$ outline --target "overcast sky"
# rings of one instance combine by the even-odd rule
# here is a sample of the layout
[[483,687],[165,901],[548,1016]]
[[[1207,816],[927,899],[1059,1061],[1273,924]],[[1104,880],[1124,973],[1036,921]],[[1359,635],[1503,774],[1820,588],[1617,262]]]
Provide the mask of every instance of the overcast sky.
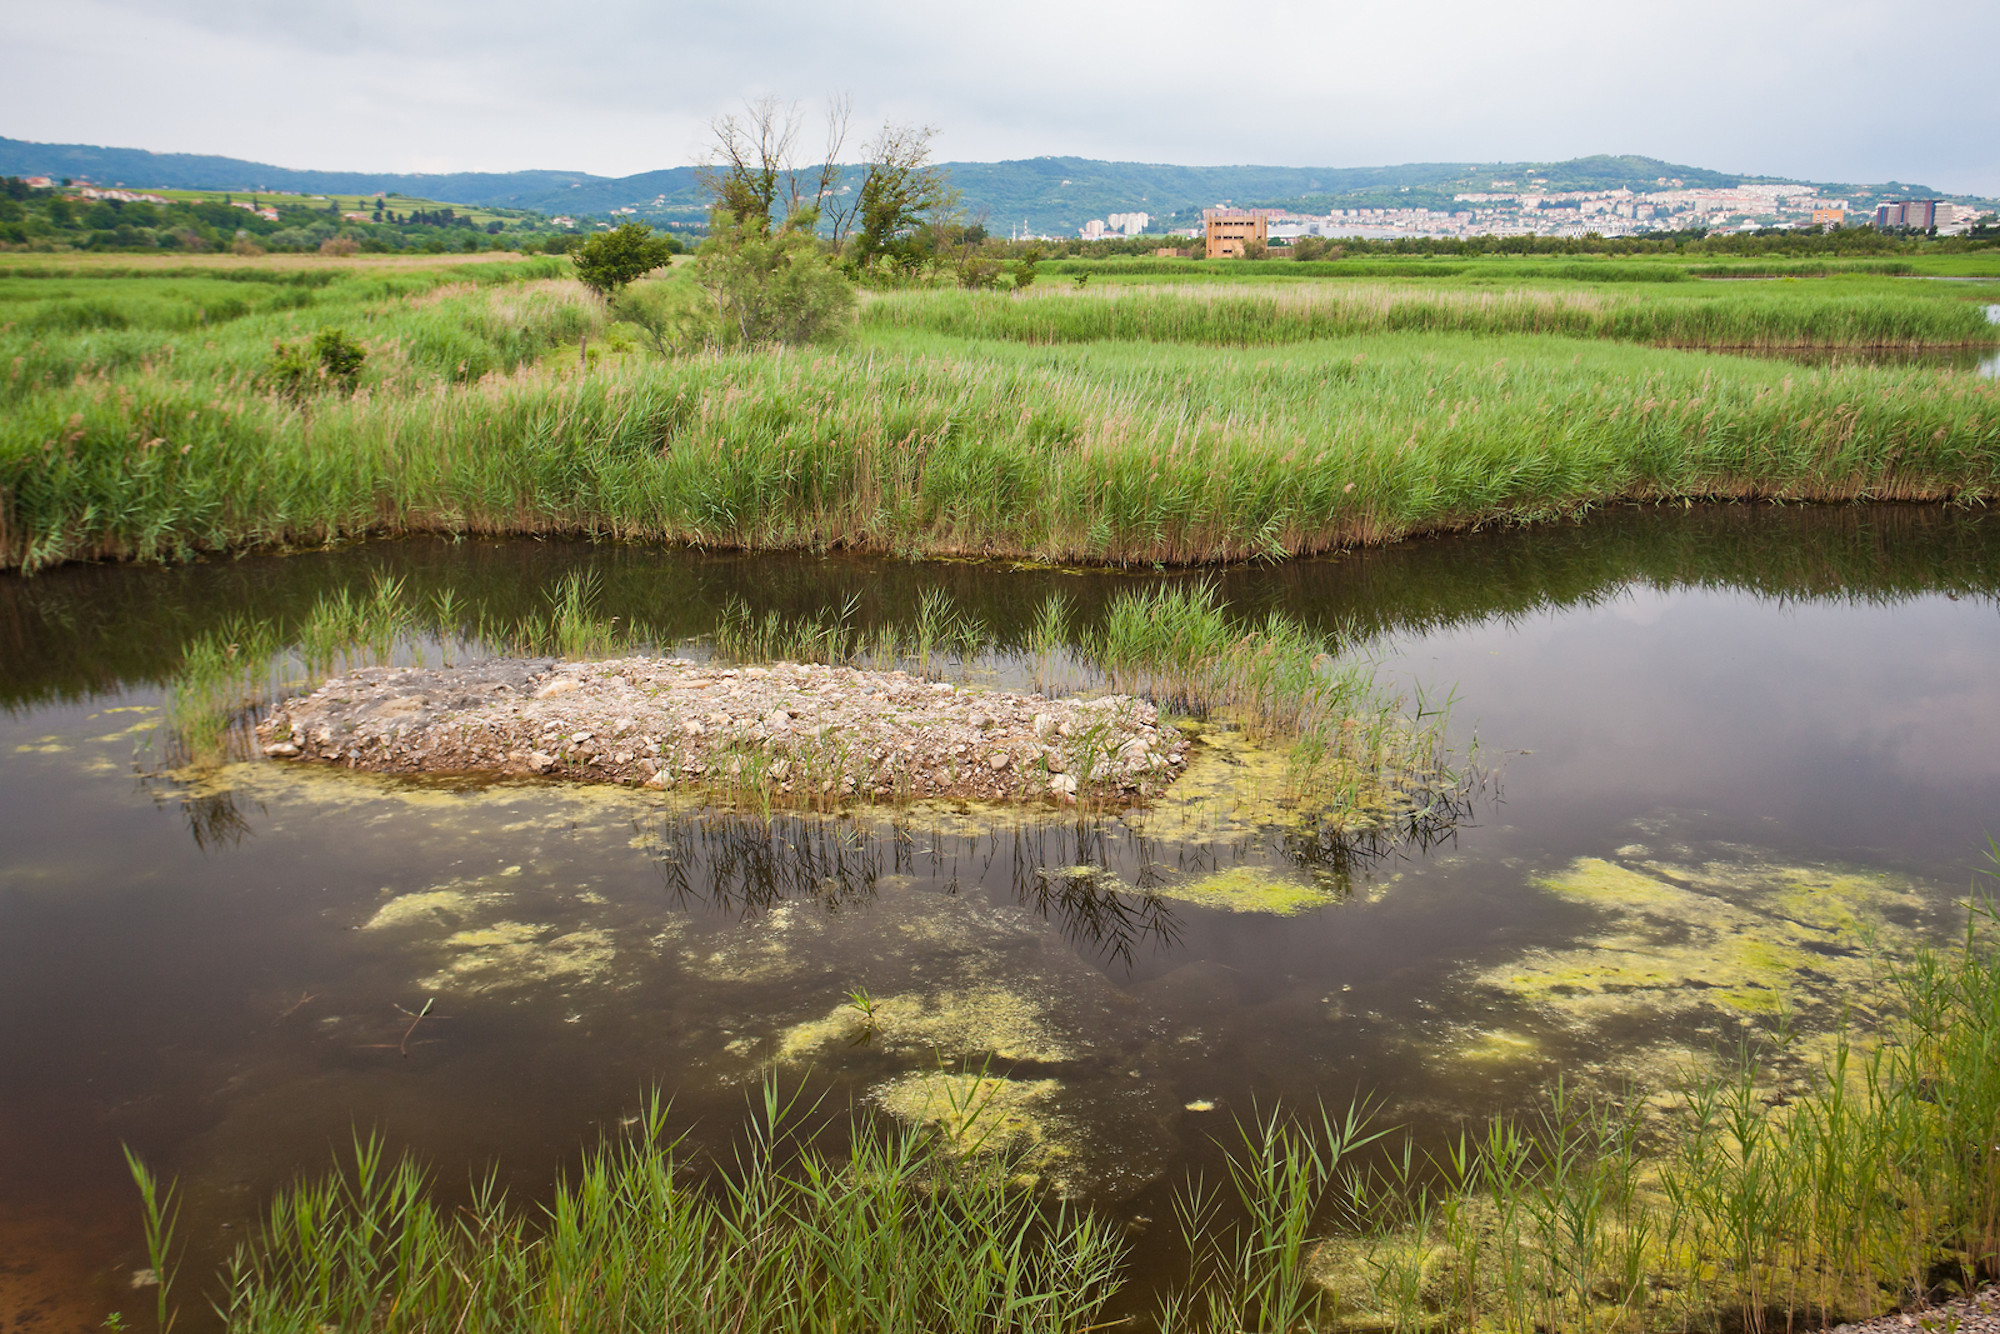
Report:
[[1020,2],[1001,5],[649,0],[122,0],[0,0],[0,134],[15,138],[221,154],[297,168],[420,171],[556,168],[617,175],[688,163],[701,149],[708,119],[762,93],[816,102],[844,90],[863,124],[890,118],[937,125],[942,158],[978,161],[1055,154],[1160,162],[1356,166],[1435,160],[1558,159],[1593,153],[1638,153],[1722,170],[1828,180],[1921,182],[1952,191],[2000,195],[2000,2],[1989,0],[1695,0],[1635,5],[1561,0],[1437,0],[1433,3],[1275,0],[1261,4]]

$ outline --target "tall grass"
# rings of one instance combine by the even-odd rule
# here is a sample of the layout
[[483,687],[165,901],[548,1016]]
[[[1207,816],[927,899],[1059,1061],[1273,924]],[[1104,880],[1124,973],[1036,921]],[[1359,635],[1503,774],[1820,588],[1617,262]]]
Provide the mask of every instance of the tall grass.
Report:
[[1904,292],[1819,290],[1808,294],[1720,286],[1697,292],[1635,293],[1584,288],[1501,287],[1329,283],[1252,286],[1217,284],[1175,289],[1038,289],[1018,295],[971,292],[919,292],[882,295],[864,307],[867,324],[963,337],[1051,344],[1104,341],[1178,342],[1257,346],[1389,332],[1558,335],[1687,347],[1800,348],[1965,346],[2000,342],[2000,334],[1977,303]]
[[1534,518],[1613,498],[1980,499],[2000,480],[2000,395],[1973,377],[1913,370],[1787,368],[1532,339],[1470,345],[1445,338],[1307,344],[1252,359],[1209,349],[1099,345],[1057,355],[1016,345],[932,346],[774,359],[745,356],[623,366],[578,379],[542,374],[413,396],[363,394],[301,410],[158,371],[42,392],[0,419],[0,564],[29,568],[91,556],[162,558],[249,545],[317,542],[364,533],[574,533],[744,548],[846,548],[1112,562],[1188,563],[1307,553],[1504,518]]
[[555,345],[572,343],[603,325],[602,306],[566,277],[563,261],[538,260],[399,272],[184,269],[111,276],[85,271],[0,282],[0,406],[22,402],[80,379],[104,381],[161,370],[183,381],[203,381],[234,399],[255,392],[255,380],[274,343],[335,326],[357,337],[370,353],[361,382],[372,393],[404,394],[513,371]]
[[485,1180],[456,1211],[433,1201],[426,1176],[411,1162],[389,1163],[376,1140],[357,1142],[351,1167],[280,1193],[256,1239],[236,1254],[219,1307],[230,1331],[533,1331],[859,1331],[1014,1331],[1065,1334],[1088,1326],[1117,1287],[1125,1248],[1118,1229],[1092,1213],[1043,1203],[1009,1183],[1013,1167],[998,1157],[957,1157],[925,1131],[857,1132],[846,1154],[825,1154],[799,1134],[800,1109],[769,1085],[740,1153],[704,1187],[695,1163],[664,1132],[665,1108],[655,1102],[633,1137],[597,1148],[535,1218]]
[[1617,1101],[1579,1099],[1559,1082],[1539,1117],[1499,1120],[1450,1146],[1431,1177],[1376,1168],[1349,1193],[1367,1201],[1368,1220],[1350,1236],[1329,1238],[1321,1268],[1351,1307],[1397,1329],[1763,1329],[1809,1327],[1915,1306],[2000,1276],[2000,966],[1993,906],[1982,899],[1969,909],[1967,933],[1956,949],[1922,949],[1906,962],[1886,964],[1901,1012],[1884,1033],[1840,1034],[1806,1079],[1779,1078],[1756,1049],[1688,1075],[1659,1110],[1648,1113],[1642,1090]]

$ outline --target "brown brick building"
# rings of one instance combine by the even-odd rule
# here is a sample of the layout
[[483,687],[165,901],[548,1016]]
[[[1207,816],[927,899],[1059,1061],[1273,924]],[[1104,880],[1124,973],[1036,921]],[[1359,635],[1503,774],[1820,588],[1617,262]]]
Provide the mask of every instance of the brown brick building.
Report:
[[1206,230],[1206,258],[1243,257],[1246,243],[1253,241],[1261,245],[1267,243],[1267,212],[1263,210],[1211,209],[1203,211]]

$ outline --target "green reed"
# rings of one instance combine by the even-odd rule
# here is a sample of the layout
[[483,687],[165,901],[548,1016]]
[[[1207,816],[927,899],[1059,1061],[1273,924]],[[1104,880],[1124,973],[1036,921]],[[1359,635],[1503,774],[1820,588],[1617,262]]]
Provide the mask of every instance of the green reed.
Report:
[[[1539,334],[1684,347],[1770,348],[1965,346],[2000,342],[1979,304],[1926,293],[1826,284],[1806,293],[1681,284],[1673,292],[1605,290],[1592,287],[1292,282],[1279,286],[1216,283],[1181,289],[1103,287],[1066,292],[1059,286],[1020,295],[968,292],[913,292],[878,296],[863,309],[867,325],[962,337],[1053,344],[1108,341],[1175,342],[1262,346],[1380,333]],[[1683,277],[1678,269],[1653,267],[1647,274],[1668,280]],[[1589,266],[1577,267],[1554,277],[1586,277]]]
[[145,1244],[152,1285],[155,1289],[155,1327],[159,1334],[167,1334],[176,1322],[177,1313],[172,1301],[172,1291],[176,1270],[175,1237],[179,1216],[177,1182],[164,1182],[126,1145],[123,1150],[129,1172],[140,1195]]
[[1378,687],[1372,664],[1342,648],[1337,636],[1317,633],[1278,612],[1245,623],[1230,616],[1208,583],[1121,594],[1113,600],[1098,631],[1083,641],[1078,652],[1114,689],[1140,695],[1173,712],[1228,720],[1258,739],[1286,746],[1284,800],[1305,824],[1332,832],[1422,823],[1449,810],[1471,776],[1469,754],[1453,764],[1444,742],[1449,707],[1433,708],[1420,698],[1414,711]]
[[927,1131],[856,1128],[844,1153],[823,1152],[804,1130],[809,1111],[767,1083],[744,1141],[723,1171],[708,1173],[665,1132],[666,1108],[655,1100],[632,1137],[600,1145],[537,1212],[513,1204],[487,1177],[456,1210],[436,1201],[430,1181],[409,1159],[390,1164],[377,1140],[358,1141],[350,1165],[279,1193],[255,1239],[236,1252],[218,1307],[230,1331],[404,1330],[622,1331],[640,1327],[698,1331],[1073,1331],[1089,1325],[1119,1284],[1125,1249],[1118,1230],[1094,1214],[1043,1200],[1009,1183],[1014,1165],[999,1157],[957,1157]]
[[2000,404],[1991,385],[1960,373],[1864,368],[1813,370],[1545,339],[1492,342],[1399,337],[1291,346],[1252,358],[1208,348],[1102,344],[1051,352],[1019,345],[919,342],[811,356],[633,360],[582,377],[562,368],[418,394],[363,391],[303,408],[163,369],[106,380],[86,379],[36,393],[0,420],[0,563],[29,569],[90,555],[165,559],[203,550],[319,542],[368,533],[572,533],[739,548],[831,548],[1175,564],[1313,552],[1499,519],[1540,518],[1616,498],[1981,499],[2000,476]]

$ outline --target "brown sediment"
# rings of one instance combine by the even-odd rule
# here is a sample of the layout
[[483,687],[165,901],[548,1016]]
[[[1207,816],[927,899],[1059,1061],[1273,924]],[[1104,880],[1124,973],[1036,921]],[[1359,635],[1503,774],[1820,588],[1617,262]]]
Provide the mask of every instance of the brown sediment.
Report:
[[1162,792],[1185,768],[1188,741],[1148,705],[1127,696],[1061,700],[926,681],[902,672],[810,665],[728,668],[672,658],[637,657],[579,664],[543,659],[501,659],[453,668],[374,668],[355,671],[281,704],[257,729],[266,756],[326,761],[378,772],[424,774],[491,772],[668,788],[682,785],[756,792],[778,798],[1040,800],[1142,800]]

